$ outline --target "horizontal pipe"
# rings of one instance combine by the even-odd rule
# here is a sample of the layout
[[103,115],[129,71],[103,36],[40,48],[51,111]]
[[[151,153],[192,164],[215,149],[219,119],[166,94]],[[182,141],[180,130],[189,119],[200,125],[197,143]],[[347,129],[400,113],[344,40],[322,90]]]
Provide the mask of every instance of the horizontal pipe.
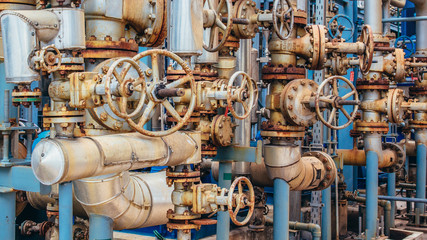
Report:
[[391,5],[396,7],[399,8],[404,8],[406,4],[406,0],[391,0],[390,3]]
[[[419,203],[427,203],[427,199],[417,198],[413,198],[399,197],[387,196],[379,195],[378,198],[379,199],[385,200],[398,201],[414,202]],[[366,195],[360,194],[360,196],[364,197]]]
[[166,172],[150,173],[131,173],[127,171],[121,173],[84,179],[73,181],[76,199],[78,200],[89,215],[98,215],[107,217],[113,219],[113,225],[115,230],[140,228],[165,224],[168,220],[166,216],[167,210],[173,208],[171,196],[173,188],[168,186],[166,182]]
[[200,162],[201,154],[200,132],[182,131],[163,137],[149,137],[136,133],[119,134],[78,138],[74,139],[58,139],[60,138],[42,140],[36,146],[32,154],[31,160],[33,172],[40,182],[47,185],[90,177],[155,166],[175,166],[181,164],[192,164]]
[[[295,230],[308,231],[312,233],[313,240],[319,240],[322,234],[320,226],[318,224],[308,223],[304,223],[292,221],[290,221],[289,224],[289,229]],[[271,217],[265,216],[264,215],[265,221],[265,222],[269,224],[273,224],[275,222],[274,221]]]
[[414,22],[423,21],[427,21],[427,16],[418,16],[416,17],[408,17],[390,18],[384,18],[382,21],[383,23],[388,22]]

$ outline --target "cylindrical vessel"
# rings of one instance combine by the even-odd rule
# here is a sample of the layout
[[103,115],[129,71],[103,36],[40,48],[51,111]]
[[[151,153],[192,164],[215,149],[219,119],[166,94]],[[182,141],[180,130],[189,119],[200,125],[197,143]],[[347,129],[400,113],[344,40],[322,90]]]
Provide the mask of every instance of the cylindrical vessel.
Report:
[[203,50],[203,1],[185,0],[174,0],[170,2],[171,9],[170,7],[169,42],[169,50],[180,56],[184,56],[201,55]]
[[116,173],[128,170],[138,169],[155,166],[174,166],[182,164],[192,164],[200,162],[201,156],[201,145],[200,134],[197,132],[177,132],[164,137],[147,137],[137,133],[122,134],[87,137],[72,139],[46,139],[37,144],[32,154],[31,160],[33,172],[40,182],[47,185],[90,177]]
[[165,172],[144,174],[146,173],[135,173],[123,172],[121,173],[79,180],[74,181],[75,193],[78,200],[89,215],[94,214],[108,217],[112,219],[114,223],[114,230],[139,228],[165,224],[168,220],[166,216],[167,209],[173,209],[171,196],[173,189],[166,184],[166,176]]

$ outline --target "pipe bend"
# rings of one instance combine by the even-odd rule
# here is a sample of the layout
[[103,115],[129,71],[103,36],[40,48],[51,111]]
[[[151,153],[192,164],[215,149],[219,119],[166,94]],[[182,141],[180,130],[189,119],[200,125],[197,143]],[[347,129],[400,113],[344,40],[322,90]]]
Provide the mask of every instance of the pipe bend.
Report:
[[404,8],[406,4],[406,0],[391,0],[390,4],[393,6],[400,8]]

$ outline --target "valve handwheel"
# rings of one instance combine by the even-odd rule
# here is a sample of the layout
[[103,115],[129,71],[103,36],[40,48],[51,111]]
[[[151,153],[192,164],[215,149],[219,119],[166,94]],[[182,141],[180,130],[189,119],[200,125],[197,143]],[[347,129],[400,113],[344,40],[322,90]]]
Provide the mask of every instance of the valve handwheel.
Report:
[[[273,24],[273,28],[275,32],[280,39],[284,40],[288,39],[292,32],[294,25],[294,10],[290,0],[275,0],[273,4],[272,12]],[[279,6],[279,2],[280,4],[280,9]],[[290,20],[289,22],[288,24],[288,20]]]
[[[227,91],[227,105],[231,114],[237,119],[242,120],[246,118],[250,115],[252,109],[255,104],[257,94],[256,87],[253,80],[246,73],[242,71],[238,71],[233,74],[230,78],[228,82]],[[233,107],[233,102],[239,102],[243,107],[243,115],[238,115]],[[239,76],[241,76],[241,85],[237,88],[233,88],[234,83]]]
[[62,58],[61,52],[56,48],[54,44],[50,45],[42,48],[40,52],[40,64],[42,68],[42,69],[46,69],[48,73],[54,72],[58,70],[61,66],[61,62]]
[[416,52],[414,51],[416,50],[414,41],[409,37],[405,35],[404,35],[402,36],[401,36],[395,40],[395,48],[401,48],[403,49],[405,53],[405,57],[409,57]]
[[[166,50],[156,49],[152,49],[140,53],[133,57],[133,60],[137,62],[144,57],[151,56],[152,76],[152,81],[146,83],[145,92],[147,93],[141,95],[146,103],[138,122],[136,122],[128,116],[125,119],[133,129],[144,135],[158,137],[169,135],[181,129],[191,116],[195,107],[196,101],[196,90],[195,81],[191,70],[185,62],[180,57],[173,53]],[[160,104],[161,104],[176,121],[176,125],[165,131],[151,131],[144,129],[144,125],[149,121],[153,114],[155,107]],[[160,72],[163,69],[159,69],[158,60],[159,55],[167,56],[181,66],[186,75],[183,77],[170,83],[166,83],[160,79]],[[189,85],[190,89],[190,101],[186,107],[186,111],[183,117],[178,113],[169,101],[168,97],[178,97],[178,95],[173,96],[169,95],[170,92],[180,93],[183,94],[182,90],[177,87],[186,87],[183,85]],[[167,96],[159,94],[162,90],[164,92],[168,92]]]
[[[315,108],[318,118],[323,124],[332,129],[337,130],[344,129],[352,123],[356,116],[360,103],[357,91],[354,85],[347,79],[341,76],[333,76],[323,81],[319,87],[315,96]],[[339,96],[338,87],[338,81],[341,80],[352,90],[348,93],[341,97]],[[335,118],[338,111],[341,111],[348,121],[342,125],[333,125],[333,121]],[[326,105],[332,107],[328,120],[325,119],[321,110],[321,102],[323,102],[322,105]],[[329,86],[332,85],[332,94],[327,96],[323,96],[324,91],[326,86]],[[354,105],[353,113],[349,114],[344,108],[345,105]],[[353,96],[355,100],[346,100],[352,96]]]
[[360,65],[360,69],[362,73],[362,74],[366,75],[369,71],[371,67],[373,59],[374,49],[374,42],[373,33],[371,27],[368,25],[364,25],[360,36],[360,41],[364,43],[365,44],[365,48],[364,52],[360,58],[359,57]]
[[[144,105],[146,95],[145,90],[146,86],[145,81],[146,83],[144,71],[140,67],[137,62],[130,58],[119,58],[110,66],[104,78],[105,94],[106,100],[110,108],[117,116],[125,119],[135,117],[142,109]],[[129,114],[128,107],[128,102],[129,98],[133,95],[135,91],[140,92],[138,104],[136,108]],[[112,79],[114,78],[118,83],[116,91],[119,97],[118,102],[119,110],[116,105],[113,99],[113,93],[111,93],[115,91],[111,88]],[[139,77],[138,79],[126,78],[128,72],[132,67],[137,72]],[[119,73],[117,70],[124,64],[128,64],[124,68],[124,70]]]
[[[342,36],[340,37],[346,40],[344,41],[350,41],[354,34],[354,24],[352,20],[347,16],[342,14],[337,14],[339,15],[336,15],[330,20],[328,24],[329,34],[332,38],[337,38],[340,34],[345,32],[349,32],[350,33],[345,35],[347,36]],[[349,24],[348,28],[345,23]],[[336,25],[335,29],[333,26],[336,24]]]
[[[204,42],[203,46],[205,50],[211,52],[215,52],[219,50],[226,42],[231,32],[232,28],[232,21],[233,9],[232,5],[231,0],[221,0],[218,5],[216,9],[214,9],[213,0],[205,0],[208,4],[208,13],[214,14],[214,20],[210,23],[204,24],[205,28],[210,28],[209,39],[208,46]],[[222,39],[218,45],[214,46],[214,42],[216,38],[215,34],[219,34],[215,31],[217,27],[222,33]],[[227,21],[226,26],[222,21],[222,16],[221,11],[223,8],[225,4],[227,12]]]
[[[254,210],[255,202],[255,195],[253,187],[249,179],[245,177],[237,177],[233,182],[229,190],[228,197],[228,209],[230,217],[234,224],[238,226],[242,226],[248,223],[252,216]],[[249,207],[248,213],[243,221],[238,221],[237,216],[240,210],[245,208]],[[243,183],[248,187],[247,192],[244,192],[244,188]],[[238,193],[234,193],[236,186],[237,186]]]

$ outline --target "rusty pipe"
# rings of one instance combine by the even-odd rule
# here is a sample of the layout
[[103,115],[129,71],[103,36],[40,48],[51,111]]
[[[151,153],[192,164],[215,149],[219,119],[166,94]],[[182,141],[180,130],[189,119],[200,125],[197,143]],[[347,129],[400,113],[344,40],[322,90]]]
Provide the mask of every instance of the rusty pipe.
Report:
[[103,175],[154,166],[174,166],[182,164],[191,164],[200,162],[201,154],[200,132],[182,131],[163,137],[150,137],[144,136],[138,133],[131,133],[77,138],[75,139],[61,139],[59,138],[42,140],[34,149],[31,159],[33,172],[39,181],[46,185],[50,185],[63,182],[90,177]]
[[113,220],[113,227],[115,230],[139,228],[152,226],[166,224],[168,220],[166,216],[167,210],[173,208],[171,197],[173,188],[167,186],[165,172],[151,173],[132,173],[126,172],[78,180],[73,183],[77,201],[83,206],[88,215],[94,214],[108,217]]

